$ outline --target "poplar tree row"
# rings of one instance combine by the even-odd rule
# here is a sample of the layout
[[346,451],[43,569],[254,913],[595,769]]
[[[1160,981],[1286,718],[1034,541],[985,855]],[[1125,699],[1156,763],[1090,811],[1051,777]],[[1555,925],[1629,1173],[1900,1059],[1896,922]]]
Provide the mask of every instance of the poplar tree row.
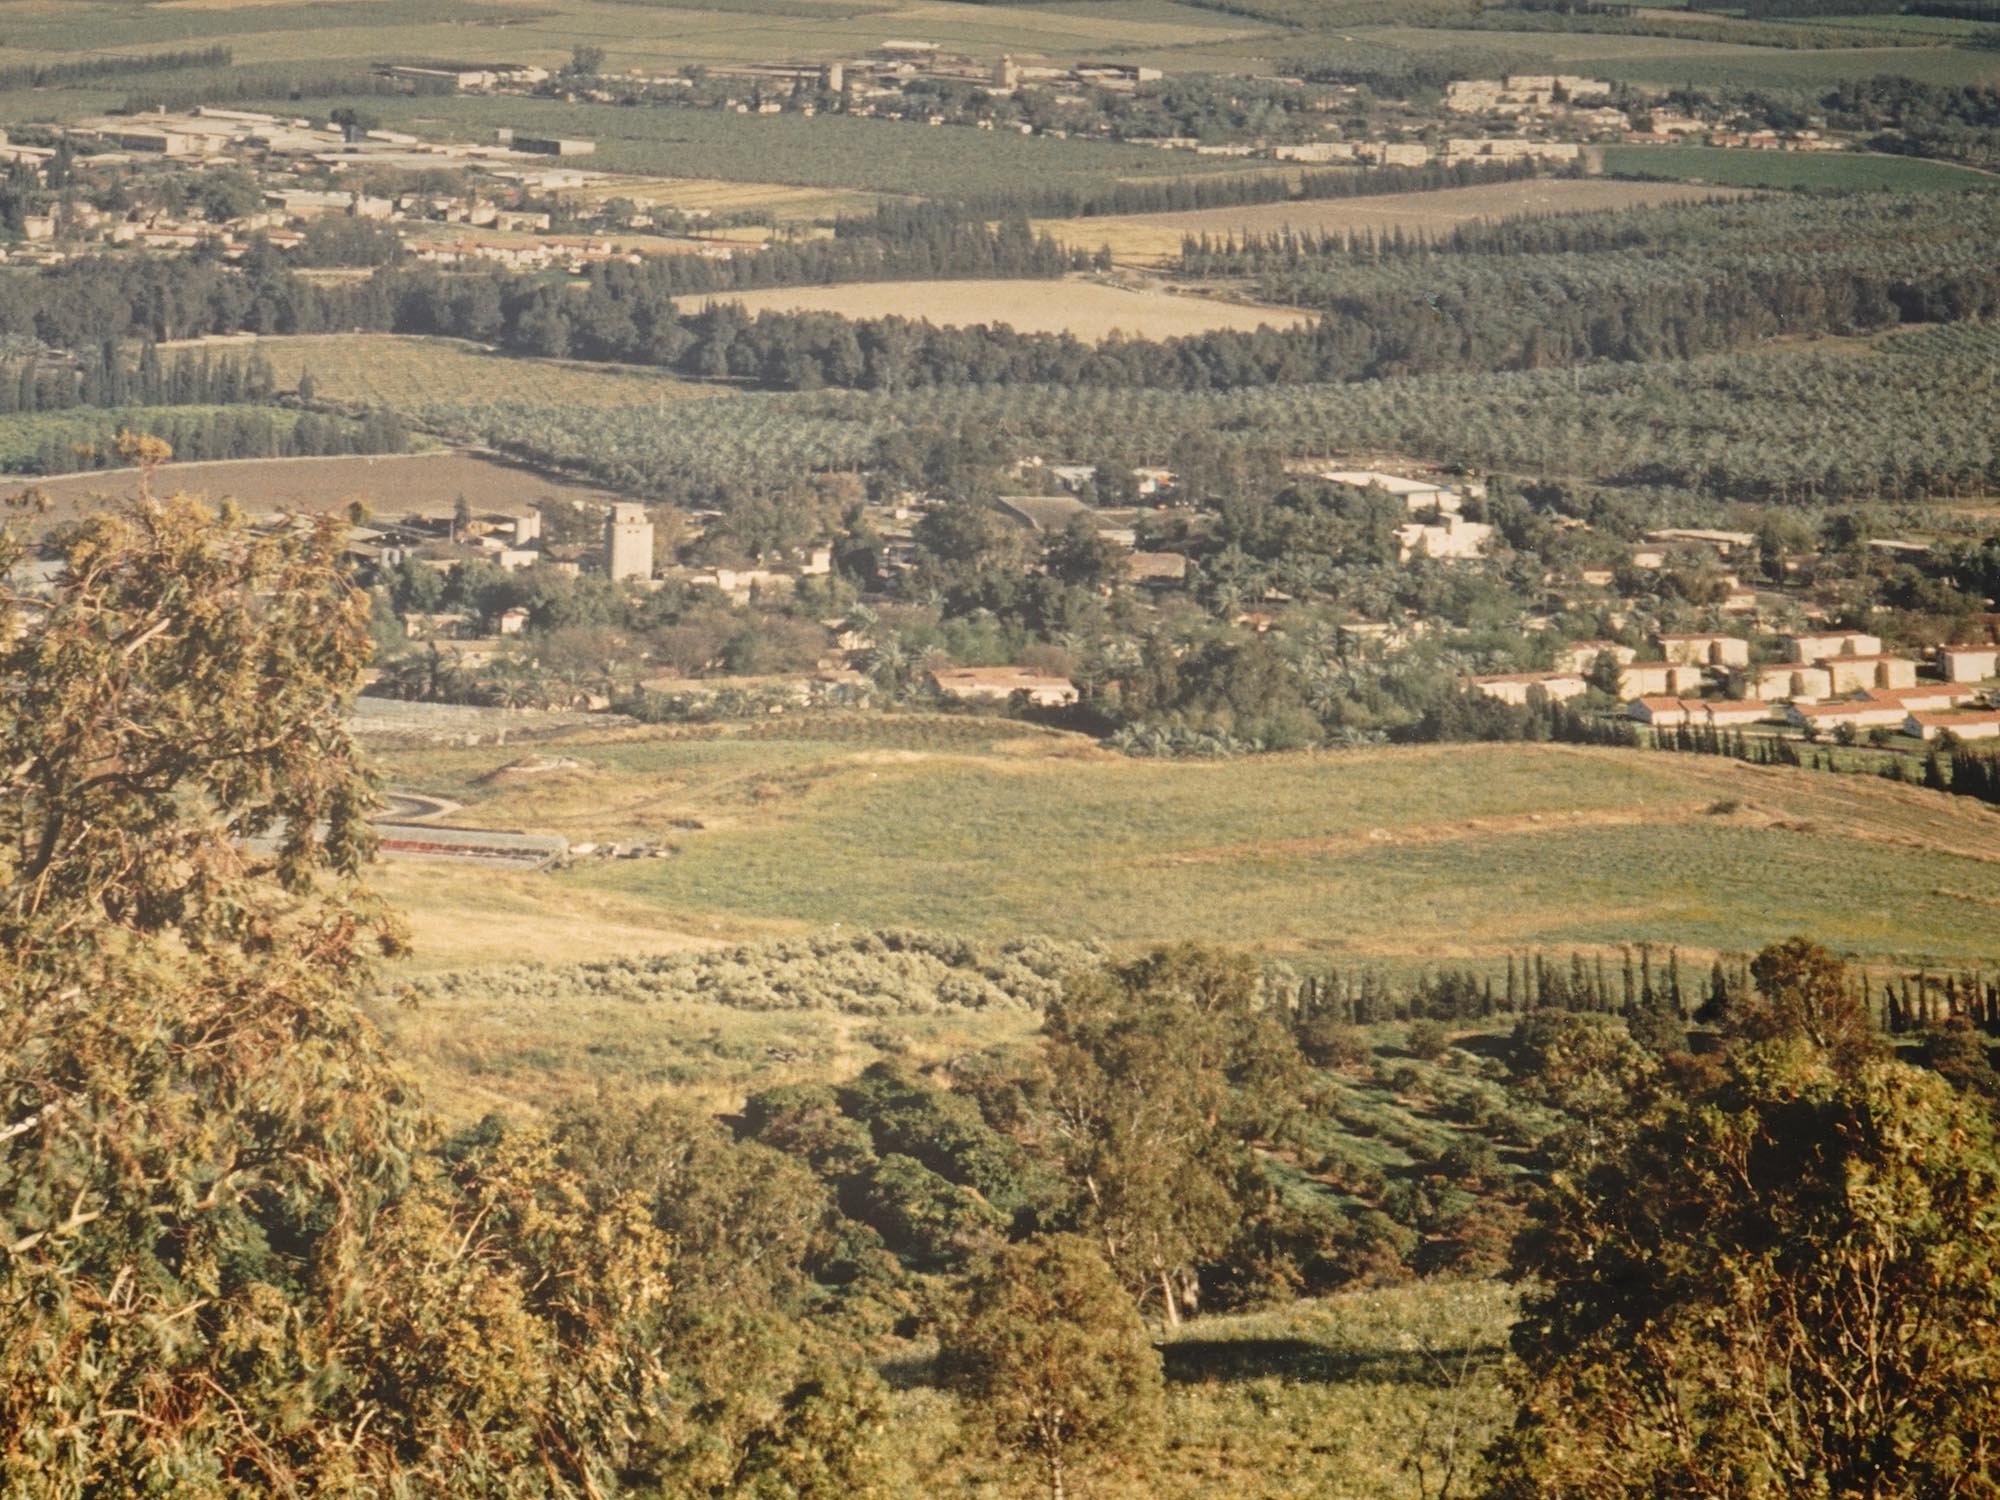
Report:
[[154,343],[145,341],[135,356],[123,355],[113,341],[86,350],[72,363],[52,366],[40,358],[25,358],[0,367],[0,414],[29,413],[88,407],[227,405],[268,402],[277,388],[271,365],[260,356],[215,358],[206,352],[183,352],[168,362]]

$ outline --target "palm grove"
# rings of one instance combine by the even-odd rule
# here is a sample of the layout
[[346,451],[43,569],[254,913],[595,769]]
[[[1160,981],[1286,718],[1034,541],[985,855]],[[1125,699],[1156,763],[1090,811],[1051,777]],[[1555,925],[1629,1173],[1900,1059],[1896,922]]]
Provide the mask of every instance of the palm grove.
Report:
[[[401,945],[394,918],[365,889],[372,784],[340,715],[368,652],[368,603],[341,574],[337,524],[266,537],[183,499],[146,500],[68,531],[53,592],[4,598],[5,883],[0,1098],[0,1493],[14,1495],[887,1496],[923,1481],[898,1466],[875,1350],[892,1330],[936,1339],[931,1378],[962,1394],[963,1442],[1043,1494],[1115,1468],[1144,1480],[1164,1404],[1157,1326],[1403,1272],[1393,1224],[1282,1190],[1277,1168],[1327,1124],[1353,1015],[1278,1005],[1250,959],[1196,948],[1067,968],[1032,1046],[964,1058],[946,1080],[888,1063],[846,1082],[765,1091],[723,1122],[663,1098],[609,1098],[538,1121],[445,1132],[357,1006],[375,960]],[[1506,1263],[1525,1291],[1507,1379],[1517,1409],[1482,1480],[1492,1495],[1994,1495],[1996,1475],[1993,1079],[1979,1048],[1926,1037],[1927,1068],[1891,1057],[1838,961],[1800,940],[1717,982],[1690,1044],[1684,1008],[1647,984],[1641,1008],[1550,1004],[1523,1013],[1508,1051],[1510,1092],[1547,1122],[1512,1175],[1472,1151],[1410,1189],[1419,1225],[1461,1186],[1478,1210],[1428,1234],[1453,1275]],[[1478,1239],[1511,1214],[1523,1224],[1509,1251]],[[1410,1047],[1449,1049],[1438,1026]]]

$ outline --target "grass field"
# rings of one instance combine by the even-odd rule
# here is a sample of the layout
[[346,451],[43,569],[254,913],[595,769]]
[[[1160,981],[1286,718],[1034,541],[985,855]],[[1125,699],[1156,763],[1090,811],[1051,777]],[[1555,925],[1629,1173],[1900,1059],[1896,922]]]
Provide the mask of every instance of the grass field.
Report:
[[1413,193],[1373,195],[1167,213],[1043,221],[1036,226],[1068,245],[1093,250],[1106,245],[1119,260],[1153,263],[1178,257],[1184,235],[1275,234],[1288,228],[1307,233],[1400,232],[1420,235],[1445,234],[1456,226],[1478,221],[1692,201],[1711,195],[1698,189],[1586,179],[1538,179]]
[[[912,926],[998,937],[1034,934],[1132,945],[1194,937],[1289,953],[1394,959],[1488,958],[1519,949],[1641,941],[1735,951],[1803,930],[1855,955],[1886,960],[1968,959],[2000,952],[2000,905],[1983,898],[2000,857],[2000,814],[1875,781],[1641,753],[1480,746],[1267,757],[1210,764],[1131,761],[1068,738],[1011,739],[1004,723],[984,750],[937,738],[916,719],[877,721],[873,738],[845,739],[803,721],[750,737],[692,737],[647,730],[569,743],[589,767],[499,788],[476,779],[512,757],[504,750],[431,751],[389,757],[394,781],[470,801],[460,820],[562,831],[576,838],[657,838],[676,847],[669,860],[590,863],[519,885],[526,901],[512,946],[530,952],[550,923],[579,940],[600,899],[628,926],[637,902],[656,906],[663,930],[732,940],[844,926]],[[433,928],[486,901],[455,872],[399,874],[397,897]]]
[[406,408],[437,398],[439,391],[450,391],[468,400],[530,400],[568,406],[639,406],[718,395],[722,388],[678,382],[660,371],[640,367],[514,357],[463,340],[375,334],[337,334],[284,337],[227,338],[211,342],[219,349],[254,354],[269,362],[281,389],[295,388],[301,374],[311,372],[318,400]]
[[[1442,1443],[1457,1438],[1459,1496],[1475,1454],[1512,1416],[1499,1375],[1514,1304],[1511,1289],[1494,1282],[1441,1281],[1354,1291],[1261,1314],[1201,1318],[1160,1339],[1167,1380],[1164,1431],[1145,1458],[1108,1472],[1092,1464],[1071,1476],[1069,1494],[1088,1500],[1421,1500],[1436,1496]],[[924,1379],[896,1391],[888,1426],[896,1462],[888,1492],[955,1496],[963,1500],[1015,1500],[1042,1492],[1032,1472],[1001,1470],[966,1453],[952,1398]],[[1430,1488],[1420,1489],[1411,1461],[1422,1456]]]
[[1991,174],[1936,161],[1856,153],[1808,153],[1755,151],[1695,146],[1610,146],[1605,149],[1605,170],[1621,176],[1759,188],[1875,189],[1897,191],[1943,191],[1995,187],[2000,180]]
[[[1225,329],[1298,326],[1307,316],[1296,312],[1230,303],[1153,288],[1134,290],[1073,278],[1060,281],[987,280],[871,283],[822,287],[785,288],[729,294],[712,300],[736,301],[753,313],[769,310],[828,312],[854,318],[906,317],[944,326],[1007,325],[1026,333],[1067,333],[1094,343],[1118,334],[1131,338],[1163,339]],[[705,305],[710,299],[696,299],[689,306]]]
[[[168,464],[155,480],[156,492],[183,490],[215,499],[232,498],[251,514],[285,511],[320,512],[362,502],[375,513],[393,517],[415,512],[449,514],[462,494],[476,506],[518,504],[562,496],[599,502],[619,498],[606,492],[558,480],[474,454],[439,452],[404,456],[311,458]],[[34,481],[54,504],[47,519],[58,522],[93,510],[102,497],[136,494],[136,472],[121,470]]]

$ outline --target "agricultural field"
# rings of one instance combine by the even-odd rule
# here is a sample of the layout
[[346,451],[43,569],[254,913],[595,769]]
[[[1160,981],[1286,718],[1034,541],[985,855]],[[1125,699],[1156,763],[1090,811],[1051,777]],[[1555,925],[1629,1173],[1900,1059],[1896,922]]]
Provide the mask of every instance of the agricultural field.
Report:
[[[380,118],[386,125],[442,141],[491,142],[495,129],[511,127],[542,134],[587,137],[599,143],[586,166],[598,172],[893,194],[1010,192],[1023,186],[1095,188],[1136,177],[1180,177],[1206,171],[1243,173],[1242,162],[1091,139],[1061,139],[842,116],[752,115],[668,107],[642,108],[505,97],[458,96],[315,101],[314,113],[325,116],[344,102]],[[281,99],[267,105],[276,110],[297,109]]]
[[[359,502],[376,512],[398,515],[415,512],[449,515],[459,495],[488,506],[522,504],[555,496],[601,503],[618,497],[606,492],[550,477],[473,453],[436,452],[407,455],[242,460],[167,464],[155,479],[156,491],[184,490],[217,500],[232,499],[251,515],[278,512],[318,513]],[[52,503],[46,519],[57,522],[89,513],[101,498],[137,494],[137,471],[119,469],[34,481]]]
[[[318,401],[407,409],[450,389],[472,400],[527,399],[559,406],[592,407],[642,406],[724,394],[723,388],[677,381],[657,369],[511,356],[465,340],[367,333],[278,337],[236,336],[207,341],[216,350],[258,356],[270,364],[280,389],[295,389],[302,374],[311,373]],[[168,350],[203,346],[203,340],[167,346]]]
[[639,493],[745,479],[780,485],[802,469],[858,468],[879,436],[898,427],[962,421],[1007,434],[1026,447],[1072,448],[1114,431],[1141,462],[1162,462],[1189,432],[1206,432],[1227,446],[1261,447],[1288,457],[1380,452],[1619,484],[1677,483],[1730,499],[1808,494],[1836,468],[1848,490],[1890,500],[1923,497],[1981,497],[1996,451],[1987,402],[2000,334],[1962,324],[1935,341],[1914,332],[1889,338],[1858,357],[1850,345],[1796,340],[1762,351],[1575,369],[1412,377],[1215,392],[1084,387],[929,388],[904,392],[744,393],[726,402],[679,402],[656,412],[609,408],[580,411],[523,403],[427,403],[410,414],[427,429],[468,445],[501,446]]
[[1289,229],[1307,233],[1439,235],[1466,223],[1695,201],[1715,195],[1701,189],[1589,179],[1535,179],[1403,194],[1388,194],[1251,205],[1173,213],[1140,214],[1043,221],[1036,226],[1069,246],[1092,250],[1107,246],[1118,261],[1155,263],[1179,257],[1185,236],[1204,234],[1217,239],[1231,235],[1277,233]]
[[[545,920],[559,924],[600,898],[654,903],[665,928],[733,940],[846,926],[909,926],[998,938],[1034,934],[1131,946],[1193,937],[1331,959],[1493,960],[1510,951],[1644,941],[1743,951],[1801,930],[1869,960],[1971,959],[2000,950],[2000,906],[1982,896],[2000,853],[2000,814],[1878,781],[1637,752],[1490,745],[1256,757],[1211,764],[1124,759],[1077,737],[1021,736],[1017,726],[994,722],[986,747],[928,733],[923,720],[891,720],[848,739],[805,720],[742,736],[638,730],[565,742],[582,767],[529,780],[484,779],[514,756],[504,749],[408,752],[385,757],[392,781],[467,802],[454,821],[562,832],[576,839],[653,839],[673,846],[666,860],[587,862],[540,879]],[[486,902],[451,873],[414,871],[398,877],[398,894],[423,923]],[[540,924],[524,913],[517,943],[531,947]]]
[[[1931,47],[1885,46],[1794,50],[1722,42],[1598,32],[1534,32],[1416,27],[1380,27],[1355,34],[1365,45],[1415,57],[1481,53],[1510,71],[1579,71],[1614,81],[1721,86],[1821,88],[1845,80],[1892,73],[1942,85],[1989,81],[2000,76],[2000,53],[1942,45]],[[1300,55],[1339,55],[1325,36],[1301,40]]]
[[329,6],[304,0],[197,0],[158,5],[131,0],[9,0],[0,9],[6,52],[30,60],[101,50],[136,51],[221,42],[231,46],[239,63],[365,64],[393,56],[449,57],[503,55],[510,60],[551,65],[564,61],[578,42],[603,47],[612,70],[762,60],[777,55],[829,60],[878,45],[886,37],[918,36],[960,49],[1042,55],[1065,60],[1135,49],[1197,47],[1271,31],[1268,25],[1166,0],[1125,0],[1115,7],[1048,10],[1035,6],[851,0],[731,0],[687,6],[615,0],[367,0]]
[[1113,337],[1164,339],[1224,329],[1289,328],[1308,321],[1307,315],[1295,311],[1233,303],[1156,287],[1133,289],[1072,278],[1059,281],[987,280],[873,283],[749,291],[687,301],[691,308],[723,300],[741,304],[747,311],[826,312],[859,319],[899,316],[943,326],[1008,325],[1023,333],[1065,333],[1093,343]]
[[1604,151],[1606,172],[1622,177],[1725,185],[1744,188],[1944,191],[1989,188],[2000,182],[1993,174],[1932,160],[1858,153],[1815,153],[1752,151],[1696,146],[1607,146]]

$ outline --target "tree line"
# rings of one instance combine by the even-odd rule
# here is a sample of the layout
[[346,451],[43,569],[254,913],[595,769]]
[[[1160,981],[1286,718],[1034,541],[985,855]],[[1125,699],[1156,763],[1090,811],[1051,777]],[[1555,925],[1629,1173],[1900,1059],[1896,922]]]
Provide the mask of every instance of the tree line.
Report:
[[1291,201],[1315,201],[1367,195],[1407,193],[1523,180],[1546,175],[1573,175],[1573,169],[1556,169],[1529,159],[1499,162],[1431,163],[1419,166],[1348,167],[1306,170],[1293,180],[1282,174],[1214,173],[1093,185],[1054,185],[964,196],[951,200],[962,213],[984,217],[1019,214],[1034,218],[1070,218],[1191,211]]
[[0,362],[0,413],[21,414],[86,407],[163,406],[256,404],[269,401],[277,389],[271,365],[259,355],[214,357],[206,352],[183,351],[170,362],[162,358],[157,346],[147,340],[131,357],[122,352],[113,340],[83,351],[74,361],[55,365],[40,357]]
[[39,63],[0,68],[0,89],[47,88],[155,72],[172,72],[192,68],[227,68],[234,61],[231,48],[217,44],[207,48],[128,55],[109,55],[64,62]]
[[[310,332],[339,327],[449,335],[499,344],[521,354],[654,364],[694,378],[744,380],[775,389],[902,389],[938,385],[1136,386],[1177,392],[1320,383],[1429,372],[1525,369],[1589,358],[1628,360],[1686,356],[1775,332],[1837,332],[1901,321],[1949,322],[1982,317],[2000,306],[2000,274],[1987,254],[1968,252],[1989,199],[1958,214],[1930,211],[1938,226],[1900,267],[1864,244],[1790,265],[1782,252],[1728,263],[1726,275],[1695,246],[1669,271],[1640,253],[1585,258],[1586,266],[1551,265],[1529,280],[1481,255],[1433,259],[1388,256],[1388,270],[1357,271],[1346,258],[1295,243],[1238,245],[1201,260],[1206,271],[1256,272],[1259,289],[1276,301],[1323,308],[1326,315],[1302,330],[1223,331],[1160,342],[1118,341],[1094,347],[1070,336],[1022,334],[1006,328],[939,328],[898,319],[855,321],[828,314],[747,314],[729,303],[684,316],[672,301],[678,279],[710,273],[618,264],[597,269],[580,288],[524,274],[383,268],[359,285],[321,286],[291,275],[273,256],[254,257],[241,273],[196,263],[91,259],[31,278],[0,313],[0,330],[65,348],[99,343],[108,333],[167,339],[220,331]],[[906,249],[931,274],[978,274],[1003,266],[1052,271],[1061,256],[1017,223],[989,232],[947,231]],[[866,252],[847,248],[821,264],[859,264]]]
[[400,417],[386,410],[373,410],[357,420],[309,412],[291,413],[252,408],[227,408],[213,411],[107,411],[101,426],[53,432],[39,442],[32,454],[11,459],[6,466],[14,473],[54,475],[126,466],[124,437],[141,427],[166,445],[181,462],[398,453],[409,447],[409,431]]
[[757,251],[720,260],[699,256],[650,257],[641,265],[637,279],[658,295],[668,297],[770,287],[904,279],[1056,277],[1100,265],[1098,256],[1064,248],[1048,235],[1033,233],[1025,217],[1010,217],[993,226],[952,215],[904,209],[861,221],[841,221],[834,238],[773,243]]

